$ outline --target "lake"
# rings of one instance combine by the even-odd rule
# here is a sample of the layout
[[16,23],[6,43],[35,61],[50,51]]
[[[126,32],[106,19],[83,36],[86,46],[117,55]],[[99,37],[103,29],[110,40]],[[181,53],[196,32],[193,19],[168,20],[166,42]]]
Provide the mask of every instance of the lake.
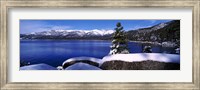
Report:
[[[60,66],[61,66],[64,61],[70,58],[84,56],[100,58],[102,58],[108,54],[110,50],[111,41],[91,40],[21,40],[20,43],[20,61],[26,62],[30,62],[30,64],[45,63],[55,67]],[[140,53],[142,52],[142,48],[146,45],[144,44],[132,42],[129,42],[128,44],[130,52],[133,53]],[[175,53],[174,48],[164,47],[159,46],[155,45],[152,45],[152,52],[157,53]]]

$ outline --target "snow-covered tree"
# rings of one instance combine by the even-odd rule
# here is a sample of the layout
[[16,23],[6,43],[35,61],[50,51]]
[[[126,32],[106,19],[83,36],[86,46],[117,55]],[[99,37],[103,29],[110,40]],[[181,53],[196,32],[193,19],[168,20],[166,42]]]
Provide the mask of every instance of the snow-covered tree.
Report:
[[121,27],[121,23],[118,22],[116,25],[117,27],[115,29],[115,33],[113,35],[113,39],[110,52],[109,54],[128,54],[129,53],[128,46],[128,39],[127,41],[122,25]]

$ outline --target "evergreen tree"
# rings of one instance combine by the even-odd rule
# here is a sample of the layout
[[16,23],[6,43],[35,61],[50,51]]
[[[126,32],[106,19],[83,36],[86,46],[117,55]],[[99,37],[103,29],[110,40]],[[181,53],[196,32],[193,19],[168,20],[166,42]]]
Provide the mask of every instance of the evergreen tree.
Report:
[[126,38],[125,33],[122,26],[121,27],[121,23],[117,22],[119,23],[116,24],[117,28],[115,28],[115,33],[113,35],[113,39],[110,53],[108,54],[128,54],[129,53],[128,46],[128,40]]

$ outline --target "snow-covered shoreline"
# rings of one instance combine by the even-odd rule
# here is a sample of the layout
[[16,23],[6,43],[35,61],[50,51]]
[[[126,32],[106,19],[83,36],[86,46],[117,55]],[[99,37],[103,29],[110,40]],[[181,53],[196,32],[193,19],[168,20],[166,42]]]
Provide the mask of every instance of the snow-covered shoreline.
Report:
[[103,63],[107,61],[117,60],[129,62],[137,62],[149,60],[162,62],[171,63],[169,62],[174,63],[180,63],[180,55],[174,54],[157,53],[156,53],[134,53],[130,54],[122,54],[108,55],[103,57],[102,59],[90,57],[76,57],[68,59],[64,62],[63,62],[62,66],[63,65],[66,63],[74,61],[81,61],[86,60],[98,63],[101,65]]
[[43,63],[39,64],[35,64],[26,66],[20,67],[20,70],[58,70],[54,67]]
[[[130,62],[137,62],[150,61],[148,60],[153,61],[165,63],[173,63],[180,64],[180,55],[173,54],[155,53],[134,53],[130,54],[120,54],[110,55],[106,56],[101,59],[92,57],[76,57],[68,59],[67,60],[63,62],[62,67],[66,64],[73,62],[78,62],[76,63],[72,63],[68,69],[70,70],[75,69],[73,70],[84,70],[85,67],[85,70],[101,70],[99,69],[98,69],[103,63],[111,61],[115,61]],[[32,65],[20,67],[20,70],[57,70],[51,66],[46,64],[35,64],[37,65]],[[91,62],[93,62],[99,64],[98,66],[92,65]],[[83,61],[90,61],[89,63]],[[84,67],[81,69],[80,66]],[[84,63],[86,64],[81,64]],[[64,67],[63,69],[65,69]]]
[[64,61],[62,65],[64,65],[66,63],[74,61],[81,61],[86,60],[98,63],[100,63],[98,62],[102,60],[97,58],[91,57],[73,57],[75,58],[66,59],[68,60]]

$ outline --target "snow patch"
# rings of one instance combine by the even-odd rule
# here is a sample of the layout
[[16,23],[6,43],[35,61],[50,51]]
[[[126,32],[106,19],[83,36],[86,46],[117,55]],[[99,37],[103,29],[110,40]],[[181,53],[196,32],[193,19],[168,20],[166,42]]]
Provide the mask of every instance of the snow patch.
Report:
[[37,64],[31,65],[20,67],[20,70],[58,70],[56,68],[46,64],[41,63],[43,64]]
[[74,57],[76,58],[72,58],[65,60],[67,61],[64,61],[62,65],[64,65],[66,63],[73,61],[79,61],[86,60],[94,62],[99,63],[100,60],[101,62],[101,59],[90,57]]
[[137,62],[149,60],[156,61],[165,62],[180,63],[180,55],[173,54],[153,53],[137,53],[135,54],[118,54],[105,56],[99,63],[100,65],[107,61],[119,60],[123,61],[132,62],[134,62],[132,61]]
[[101,70],[101,69],[92,65],[86,64],[87,63],[83,63],[79,62],[81,63],[77,63],[70,66],[65,69],[66,70]]

